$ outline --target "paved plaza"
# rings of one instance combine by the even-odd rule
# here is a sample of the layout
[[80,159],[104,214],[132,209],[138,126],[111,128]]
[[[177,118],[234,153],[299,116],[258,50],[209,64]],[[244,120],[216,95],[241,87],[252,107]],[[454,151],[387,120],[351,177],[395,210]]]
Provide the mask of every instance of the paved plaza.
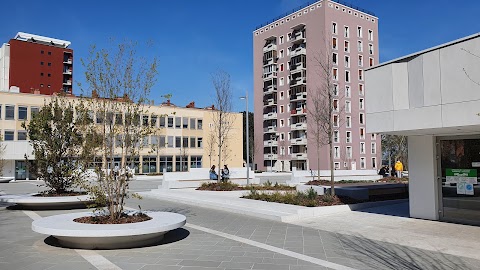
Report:
[[[64,249],[56,246],[52,239],[33,232],[30,227],[32,220],[40,217],[83,210],[59,211],[35,211],[0,209],[0,269],[67,269],[71,270],[88,269],[183,269],[270,269],[274,270],[323,269],[479,269],[480,265],[477,254],[480,249],[480,228],[468,226],[411,219],[402,217],[409,214],[404,206],[396,205],[396,215],[390,215],[392,209],[380,208],[317,218],[295,224],[279,222],[161,200],[146,198],[140,201],[135,199],[128,200],[127,207],[136,208],[141,204],[142,210],[170,211],[187,215],[186,227],[169,232],[159,245],[142,248],[121,250],[97,250],[93,251]],[[0,184],[0,191],[9,194],[33,192],[39,190],[34,182]],[[157,187],[157,181],[138,181],[131,184],[133,191],[146,191]]]

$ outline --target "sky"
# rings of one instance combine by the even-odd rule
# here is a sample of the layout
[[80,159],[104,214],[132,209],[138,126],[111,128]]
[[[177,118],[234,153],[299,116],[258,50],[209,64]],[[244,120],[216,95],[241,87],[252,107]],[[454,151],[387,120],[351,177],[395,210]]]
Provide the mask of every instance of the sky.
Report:
[[[210,74],[222,69],[231,75],[231,84],[235,97],[242,97],[247,90],[250,96],[249,109],[253,111],[253,72],[252,33],[256,27],[303,4],[314,1],[300,0],[179,0],[95,1],[91,0],[67,1],[7,0],[2,3],[2,25],[0,29],[0,42],[7,42],[18,32],[24,32],[71,41],[71,47],[74,51],[74,81],[84,81],[84,70],[79,60],[87,57],[90,46],[94,44],[100,48],[109,46],[112,38],[119,40],[131,40],[143,44],[149,42],[154,46],[147,50],[142,50],[137,53],[147,58],[157,56],[160,62],[158,80],[151,93],[151,98],[158,102],[162,101],[161,95],[172,94],[172,102],[179,106],[184,106],[194,100],[197,107],[206,107],[213,103],[213,88]],[[475,33],[480,32],[478,21],[480,1],[474,0],[401,0],[348,0],[347,2],[373,12],[379,19],[379,49],[381,62],[387,61]],[[235,98],[233,103],[236,111],[245,111],[245,101]],[[78,88],[74,83],[74,94],[80,94]]]

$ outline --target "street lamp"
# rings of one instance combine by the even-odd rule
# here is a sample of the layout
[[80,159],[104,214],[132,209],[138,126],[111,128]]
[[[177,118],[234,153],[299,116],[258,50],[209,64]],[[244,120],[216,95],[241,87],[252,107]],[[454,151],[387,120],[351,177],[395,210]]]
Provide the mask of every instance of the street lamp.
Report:
[[249,171],[250,167],[249,160],[249,119],[248,100],[248,91],[247,89],[246,94],[244,97],[240,97],[240,99],[244,99],[246,103],[246,154],[247,180],[247,185],[249,185]]

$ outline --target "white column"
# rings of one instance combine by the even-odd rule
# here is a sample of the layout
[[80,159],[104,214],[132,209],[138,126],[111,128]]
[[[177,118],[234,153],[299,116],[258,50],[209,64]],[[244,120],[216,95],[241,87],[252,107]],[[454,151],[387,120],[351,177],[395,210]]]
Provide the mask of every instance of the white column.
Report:
[[439,197],[437,176],[436,141],[436,137],[427,135],[429,136],[408,136],[408,150],[409,180],[410,216],[416,218],[435,220],[439,220]]

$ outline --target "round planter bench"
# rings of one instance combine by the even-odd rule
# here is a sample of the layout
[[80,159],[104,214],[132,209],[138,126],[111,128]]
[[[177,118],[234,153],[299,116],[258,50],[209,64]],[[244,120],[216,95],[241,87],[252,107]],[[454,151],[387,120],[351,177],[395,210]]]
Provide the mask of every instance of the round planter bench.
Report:
[[81,217],[94,215],[92,212],[75,213],[50,216],[37,220],[32,223],[32,230],[39,233],[52,236],[58,240],[58,244],[64,247],[79,249],[117,249],[147,246],[159,243],[166,232],[182,227],[186,222],[186,216],[168,212],[144,212],[153,219],[143,222],[123,224],[88,224],[75,222],[74,219]]
[[0,183],[7,183],[15,179],[13,178],[15,177],[0,177]]
[[44,197],[37,196],[33,196],[36,194],[24,194],[22,195],[6,195],[0,196],[0,202],[9,203],[15,204],[25,209],[44,210],[74,209],[82,208],[86,208],[86,203],[94,202],[89,195],[73,196]]

